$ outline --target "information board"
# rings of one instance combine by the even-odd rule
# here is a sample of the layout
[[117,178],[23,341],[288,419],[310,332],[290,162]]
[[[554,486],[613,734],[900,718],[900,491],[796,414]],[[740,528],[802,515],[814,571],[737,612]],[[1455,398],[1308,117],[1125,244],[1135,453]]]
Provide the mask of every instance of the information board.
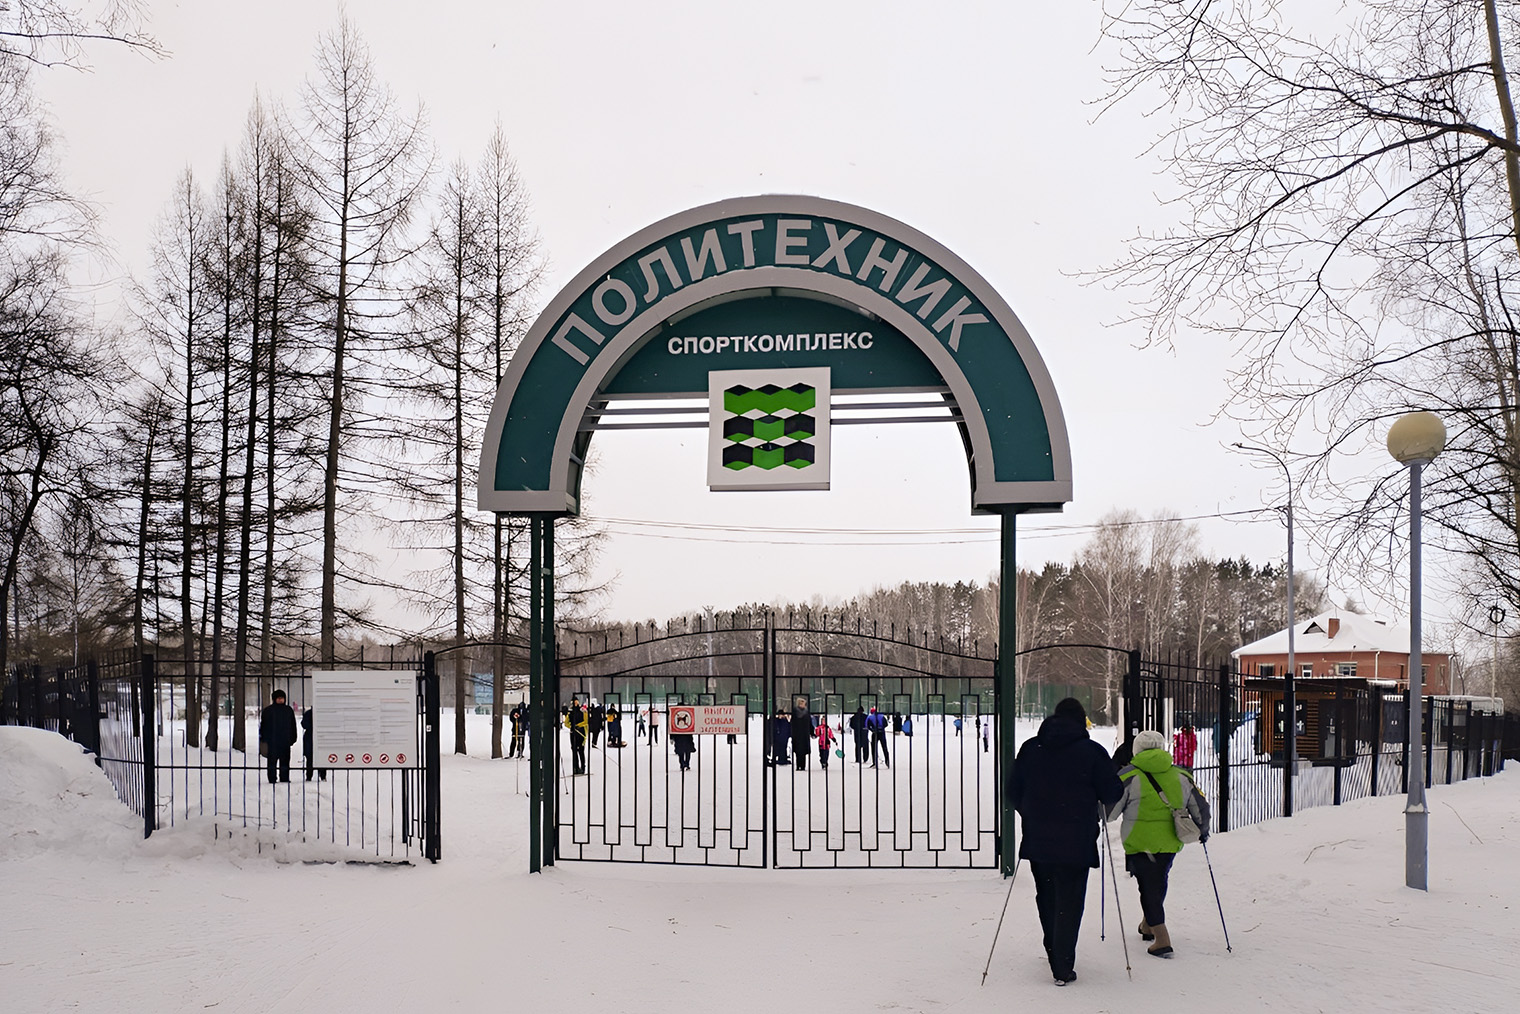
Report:
[[740,735],[745,733],[746,708],[741,705],[718,706],[713,705],[669,706],[669,733],[675,733]]
[[416,673],[408,671],[378,670],[317,670],[312,673],[312,713],[313,757],[315,766],[329,768],[397,768],[418,766]]

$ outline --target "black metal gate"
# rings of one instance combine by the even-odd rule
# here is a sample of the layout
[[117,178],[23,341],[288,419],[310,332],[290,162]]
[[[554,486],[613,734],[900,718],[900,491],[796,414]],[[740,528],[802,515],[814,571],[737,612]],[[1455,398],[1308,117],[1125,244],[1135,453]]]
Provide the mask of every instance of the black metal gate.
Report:
[[[571,635],[559,663],[555,712],[560,716],[574,701],[616,711],[618,728],[589,729],[583,776],[570,729],[555,725],[556,857],[562,859],[782,868],[893,867],[996,868],[999,855],[997,659],[960,643],[812,617],[736,614],[693,629],[651,630],[649,638]],[[685,763],[668,736],[668,708],[688,704],[732,704],[746,708],[743,735],[694,737]],[[874,709],[885,729],[867,730]],[[820,746],[819,724],[831,730]]]

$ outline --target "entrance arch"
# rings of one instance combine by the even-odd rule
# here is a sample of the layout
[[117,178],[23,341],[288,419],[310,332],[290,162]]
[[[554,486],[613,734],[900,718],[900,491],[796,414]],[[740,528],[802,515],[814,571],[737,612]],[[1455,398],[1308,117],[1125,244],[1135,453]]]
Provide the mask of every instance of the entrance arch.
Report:
[[[531,517],[530,676],[534,701],[547,701],[547,678],[554,673],[552,565],[554,518],[579,514],[584,464],[599,418],[616,399],[707,395],[710,371],[828,367],[833,394],[928,393],[941,397],[960,432],[970,473],[971,511],[1002,515],[1000,643],[1013,645],[1014,519],[1018,513],[1059,511],[1072,493],[1070,447],[1056,390],[1031,337],[998,291],[952,252],[919,231],[869,209],[814,197],[773,195],[731,199],[681,212],[641,230],[595,259],[552,299],[520,344],[497,392],[483,439],[478,498],[481,510]],[[553,858],[554,801],[545,749],[549,741],[548,715],[535,708],[531,867]],[[1012,665],[997,676],[1002,710],[1014,714]],[[1013,835],[1004,834],[1000,849],[1005,875],[1013,870]],[[1014,744],[1008,735],[998,745],[1001,770],[1010,769]]]

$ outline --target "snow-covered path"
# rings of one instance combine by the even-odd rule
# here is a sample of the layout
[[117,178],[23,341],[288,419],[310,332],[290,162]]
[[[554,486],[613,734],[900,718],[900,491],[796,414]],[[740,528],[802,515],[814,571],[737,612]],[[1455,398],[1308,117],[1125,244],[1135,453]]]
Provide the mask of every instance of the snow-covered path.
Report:
[[[527,1010],[537,1012],[1005,1011],[1029,1006],[1048,1011],[1511,1011],[1520,991],[1520,771],[1433,790],[1429,894],[1403,888],[1403,799],[1380,797],[1218,835],[1210,845],[1235,952],[1227,955],[1201,850],[1190,848],[1178,861],[1167,918],[1179,956],[1170,962],[1149,958],[1130,934],[1133,981],[1127,981],[1110,891],[1106,942],[1099,941],[1099,881],[1093,877],[1074,986],[1058,991],[1046,975],[1028,872],[1020,872],[986,986],[978,985],[1008,884],[991,872],[735,870],[565,863],[537,877],[526,873],[526,806],[512,762],[445,756],[443,863],[411,868],[310,864],[249,838],[215,839],[194,821],[143,841],[136,823],[89,760],[61,738],[37,730],[0,728],[0,1008],[8,1012]],[[1139,920],[1135,890],[1120,876],[1126,924]]]

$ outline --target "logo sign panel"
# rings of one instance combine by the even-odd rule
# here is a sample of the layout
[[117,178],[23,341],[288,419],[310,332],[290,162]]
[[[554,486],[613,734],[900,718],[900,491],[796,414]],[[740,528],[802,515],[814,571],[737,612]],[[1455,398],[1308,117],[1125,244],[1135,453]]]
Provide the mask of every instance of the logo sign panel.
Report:
[[830,471],[830,369],[826,367],[711,371],[708,375],[710,407],[708,467],[708,486],[715,491],[756,490],[828,490]]
[[712,705],[693,706],[670,706],[669,711],[669,732],[673,734],[721,735],[740,735],[745,733],[746,707],[736,705],[716,706]]
[[326,758],[326,766],[340,768],[393,768],[416,767],[417,721],[415,674],[404,671],[370,670],[317,670],[312,673],[312,714],[313,756]]

